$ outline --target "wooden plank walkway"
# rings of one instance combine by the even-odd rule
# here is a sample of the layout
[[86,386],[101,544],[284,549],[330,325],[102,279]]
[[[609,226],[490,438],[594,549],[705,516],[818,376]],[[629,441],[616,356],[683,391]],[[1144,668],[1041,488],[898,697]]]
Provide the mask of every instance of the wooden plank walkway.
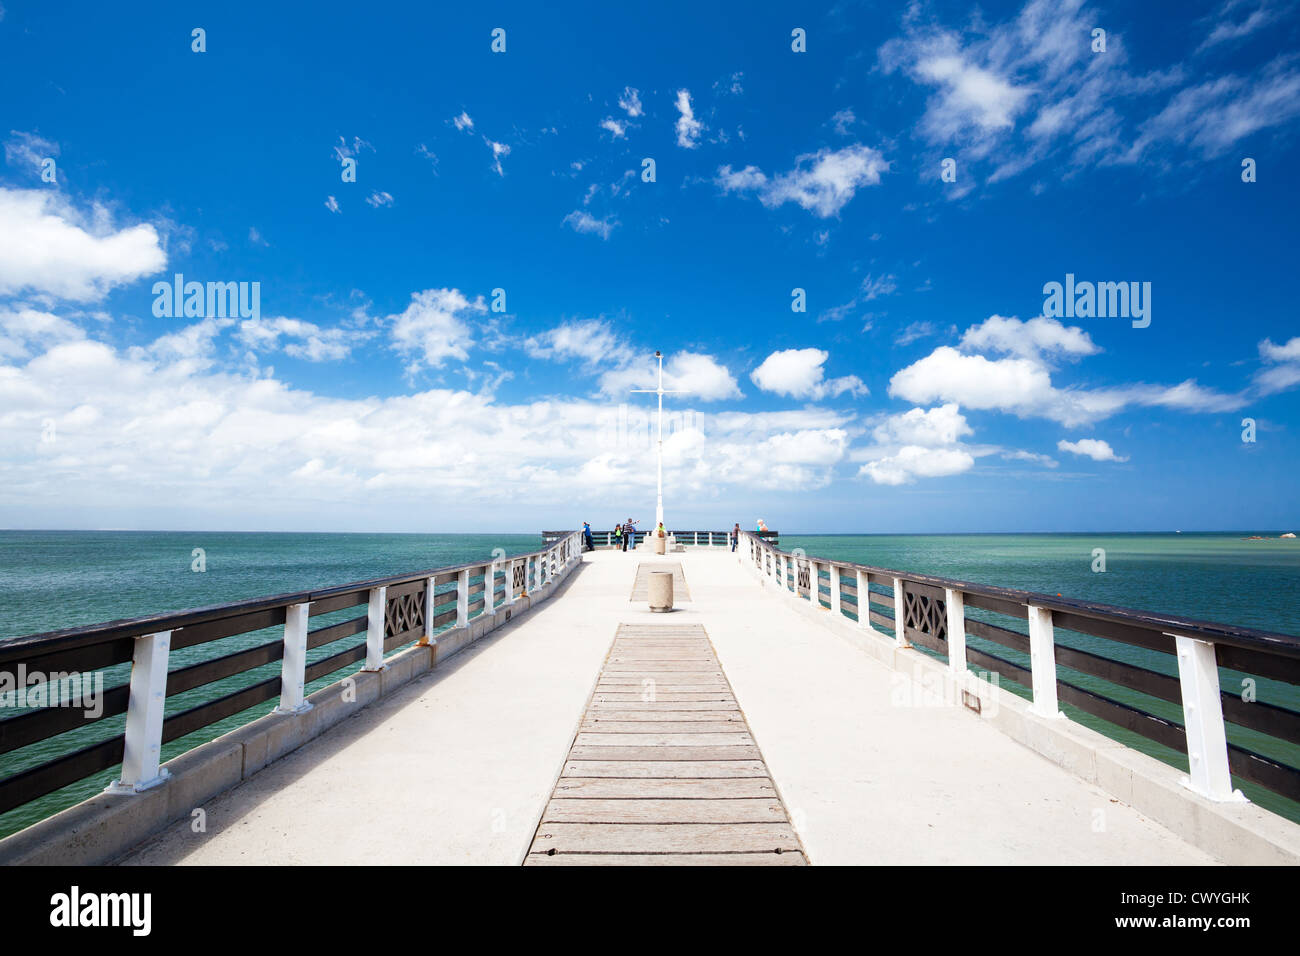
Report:
[[694,624],[640,625],[620,624],[562,771],[525,859],[525,865],[805,865],[804,851],[703,626]]
[[681,562],[658,562],[656,563],[642,563],[638,566],[630,601],[648,601],[649,573],[657,571],[672,571],[673,577],[674,601],[690,601],[691,599]]

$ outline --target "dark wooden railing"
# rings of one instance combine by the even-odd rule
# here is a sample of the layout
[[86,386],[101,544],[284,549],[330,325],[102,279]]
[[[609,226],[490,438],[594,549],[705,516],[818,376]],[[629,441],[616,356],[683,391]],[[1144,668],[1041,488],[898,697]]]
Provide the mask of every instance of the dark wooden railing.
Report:
[[[581,541],[576,533],[564,533],[541,550],[527,554],[320,589],[0,640],[0,680],[18,685],[31,676],[77,675],[86,682],[98,672],[129,665],[129,681],[104,689],[97,714],[71,706],[34,706],[0,721],[0,814],[121,763],[124,771],[113,789],[142,790],[160,781],[160,747],[279,696],[279,713],[305,710],[304,687],[362,660],[370,671],[382,668],[385,654],[412,643],[429,643],[440,633],[508,605],[553,580],[564,567],[580,558]],[[281,674],[235,688],[165,715],[166,701],[279,661]],[[170,655],[199,646],[214,648],[215,656],[168,671]],[[223,648],[220,641],[280,627],[283,635],[249,647]],[[67,734],[72,741],[55,756],[23,755],[22,749]],[[126,714],[124,729],[87,744],[83,739],[103,721]],[[309,651],[329,647],[327,652],[308,663]],[[365,612],[352,617],[345,612],[365,606]],[[312,630],[311,619],[328,619]]]
[[[1283,759],[1227,740],[1225,721],[1247,732],[1254,747],[1300,754],[1300,711],[1258,698],[1267,689],[1275,700],[1300,701],[1300,637],[1117,607],[1049,595],[808,556],[798,550],[786,551],[743,531],[742,553],[758,573],[793,595],[854,620],[861,626],[882,628],[901,647],[917,645],[948,661],[951,675],[965,679],[970,667],[993,673],[1030,689],[1034,712],[1049,718],[1059,716],[1058,701],[1189,756],[1190,787],[1218,801],[1234,797],[1231,774],[1293,800],[1300,800],[1300,769]],[[1097,680],[1071,682],[1057,676],[1058,665]],[[1219,688],[1222,679],[1239,681],[1246,692],[1230,693]],[[1085,637],[1067,644],[1057,639],[1057,629]],[[1155,652],[1158,657],[1125,652],[1124,648]],[[1140,655],[1151,667],[1123,659]],[[968,645],[967,635],[986,643],[979,647]]]

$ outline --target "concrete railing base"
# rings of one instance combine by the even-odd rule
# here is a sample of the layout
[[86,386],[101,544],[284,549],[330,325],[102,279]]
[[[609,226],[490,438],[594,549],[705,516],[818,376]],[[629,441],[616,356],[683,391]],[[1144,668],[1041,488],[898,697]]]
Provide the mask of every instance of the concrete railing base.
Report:
[[472,619],[466,627],[441,632],[431,644],[411,646],[385,659],[385,668],[376,672],[359,672],[310,694],[311,709],[295,714],[271,713],[166,762],[170,777],[165,783],[141,793],[121,795],[103,792],[0,841],[0,865],[101,865],[118,859],[158,831],[193,814],[194,810],[368,706],[435,668],[441,662],[551,597],[580,560],[560,569],[554,580],[490,614]]
[[[1188,774],[1071,720],[1045,718],[1030,712],[1030,702],[970,672],[956,679],[945,664],[915,649],[899,647],[894,638],[816,606],[806,599],[783,596],[774,581],[759,576],[765,592],[773,599],[784,600],[799,614],[829,630],[894,671],[905,673],[926,693],[932,693],[958,707],[966,707],[972,719],[984,719],[1002,733],[1151,818],[1188,843],[1231,865],[1300,865],[1300,825],[1251,803],[1210,801],[1188,790],[1182,782]],[[973,698],[967,704],[963,690]]]

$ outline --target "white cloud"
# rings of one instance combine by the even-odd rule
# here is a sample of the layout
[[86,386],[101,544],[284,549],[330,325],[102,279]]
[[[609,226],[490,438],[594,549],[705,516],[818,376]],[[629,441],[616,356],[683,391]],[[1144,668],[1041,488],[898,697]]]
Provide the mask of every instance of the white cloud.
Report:
[[620,139],[626,137],[627,124],[611,117],[607,117],[600,122],[600,128],[604,129],[610,133],[612,139]]
[[575,232],[598,235],[607,241],[619,222],[610,215],[600,220],[584,210],[575,210],[564,218],[563,223],[570,226]]
[[458,289],[427,289],[412,295],[412,303],[401,313],[387,317],[394,349],[409,358],[408,373],[413,373],[427,367],[439,367],[448,359],[466,360],[472,343],[471,318],[487,311],[482,299],[468,300]]
[[1126,161],[1137,162],[1155,145],[1172,143],[1190,146],[1206,158],[1221,156],[1242,139],[1261,130],[1286,123],[1300,116],[1300,71],[1295,70],[1292,58],[1279,58],[1267,66],[1254,79],[1231,75],[1214,78],[1179,91],[1161,112],[1142,124],[1139,136],[1125,157]]
[[501,160],[501,158],[510,154],[511,150],[508,145],[488,139],[484,136],[484,141],[489,147],[492,153],[492,168],[496,171],[499,176],[504,176],[504,172]]
[[851,127],[856,123],[857,119],[853,110],[847,108],[839,111],[832,115],[831,121],[835,130],[838,135],[846,136],[850,134]]
[[931,321],[920,321],[910,323],[895,336],[894,344],[901,347],[908,345],[923,338],[929,337],[937,333]]
[[1049,468],[1055,468],[1059,467],[1059,462],[1047,455],[1043,454],[1030,452],[1025,450],[1010,450],[1002,453],[1001,457],[1007,460],[1020,460],[1033,462]]
[[901,485],[911,483],[917,478],[945,477],[962,473],[974,467],[974,458],[968,451],[958,448],[934,448],[909,445],[901,448],[894,454],[862,465],[858,474],[872,479],[875,483],[885,485]]
[[474,126],[474,122],[467,112],[463,111],[458,116],[453,118],[452,122],[457,130],[473,130]]
[[391,207],[394,205],[394,199],[392,195],[385,191],[373,191],[365,201],[374,208]]
[[889,274],[881,276],[875,276],[868,274],[860,285],[863,301],[871,301],[882,296],[889,295],[895,292],[897,288],[896,276]]
[[855,375],[825,380],[823,367],[829,356],[828,352],[814,348],[784,350],[773,352],[751,374],[751,380],[762,390],[791,397],[818,400],[847,393],[851,395],[866,395],[868,391],[864,383]]
[[1255,374],[1254,382],[1260,393],[1266,395],[1290,389],[1300,384],[1300,336],[1292,338],[1282,345],[1276,345],[1268,338],[1259,343],[1260,358],[1268,365]]
[[836,150],[825,148],[815,153],[798,156],[794,169],[771,178],[752,165],[736,172],[728,165],[719,168],[715,182],[725,192],[756,192],[761,202],[770,208],[792,201],[822,218],[834,216],[851,200],[860,187],[879,184],[881,173],[889,169],[889,164],[877,150],[858,144]]
[[53,345],[78,340],[85,337],[81,328],[74,323],[52,313],[21,306],[16,308],[0,308],[0,360],[25,358],[43,346],[47,348]]
[[1126,462],[1129,458],[1117,456],[1107,441],[1095,439],[1081,439],[1074,442],[1064,440],[1058,441],[1057,447],[1060,451],[1090,458],[1095,461],[1103,461]]
[[354,346],[370,336],[358,330],[338,327],[327,329],[306,321],[285,317],[264,318],[241,321],[237,334],[238,339],[250,349],[261,352],[278,350],[282,336],[286,341],[283,350],[289,356],[312,362],[339,360],[347,357]]
[[956,445],[963,437],[973,434],[973,430],[955,402],[928,409],[914,408],[905,413],[891,416],[874,429],[874,437],[878,442],[933,447]]
[[[743,397],[737,382],[727,367],[709,355],[690,352],[678,352],[667,358],[664,364],[664,384],[666,389],[678,391],[705,401],[715,401]],[[658,366],[656,360],[646,354],[642,357],[626,359],[617,366],[602,373],[599,379],[600,391],[611,398],[624,398],[633,389],[656,388],[658,381]]]
[[39,178],[42,163],[47,158],[54,158],[60,155],[59,145],[34,133],[11,130],[10,137],[4,144],[5,160],[7,164],[16,168],[26,168],[34,174],[32,178]]
[[691,102],[689,91],[685,89],[679,89],[676,95],[676,107],[679,113],[679,117],[675,125],[678,146],[685,148],[695,148],[698,144],[698,140],[704,128],[702,123],[695,118]]
[[[1068,171],[1108,164],[1162,162],[1172,147],[1188,147],[1206,157],[1218,156],[1252,132],[1289,121],[1300,113],[1300,75],[1291,56],[1283,56],[1245,76],[1213,76],[1200,69],[1195,86],[1185,86],[1189,72],[1177,55],[1169,67],[1138,75],[1128,71],[1124,33],[1110,28],[1105,53],[1092,53],[1092,28],[1105,25],[1105,15],[1077,0],[1028,0],[1014,17],[1003,22],[980,22],[963,31],[943,28],[933,18],[917,16],[917,5],[903,19],[903,33],[879,48],[879,64],[886,73],[901,73],[932,92],[917,131],[922,139],[962,157],[967,192],[977,186],[984,163],[993,165],[983,181],[991,183],[1014,176],[1044,162]],[[1201,48],[1255,32],[1267,23],[1269,15],[1261,9],[1239,22],[1220,23]],[[1221,18],[1238,5],[1234,3],[1220,11]]]
[[555,359],[559,360],[578,359],[594,365],[599,365],[611,360],[620,360],[628,347],[613,330],[608,322],[597,319],[569,321],[525,340],[525,349],[528,355],[534,358]]
[[111,289],[162,270],[167,260],[154,225],[144,223],[115,230],[108,210],[96,203],[89,216],[81,214],[57,193],[43,190],[14,190],[0,187],[0,296],[23,292],[42,293],[69,300],[85,302],[102,298]]
[[334,213],[340,213],[340,207],[338,202],[334,196],[329,195],[324,205],[325,205],[328,210]]
[[626,86],[617,103],[627,114],[631,118],[637,118],[644,114],[643,107],[639,97],[639,90]]
[[1227,0],[1218,13],[1219,21],[1200,46],[1199,52],[1220,44],[1237,40],[1253,34],[1276,19],[1276,13],[1267,2],[1262,3],[1242,20],[1235,22],[1227,18],[1241,3],[1237,0]]
[[1266,339],[1259,343],[1259,349],[1261,357],[1270,362],[1281,362],[1300,361],[1300,335],[1292,338],[1282,345],[1275,345],[1270,339]]
[[876,445],[857,450],[853,457],[866,460],[858,472],[859,476],[869,478],[877,484],[890,485],[910,484],[917,479],[949,476],[965,472],[974,466],[976,454],[961,439],[973,434],[973,430],[955,402],[928,409],[917,407],[903,413],[888,416],[872,430]]
[[725,95],[739,95],[743,94],[743,72],[734,72],[728,77],[716,81],[713,85],[713,90],[717,93]]
[[995,314],[980,324],[968,329],[961,339],[961,348],[969,350],[1001,352],[1024,357],[1055,355],[1075,358],[1096,354],[1102,350],[1092,342],[1087,332],[1078,327],[1066,327],[1058,320],[1042,316],[1023,322],[1014,317],[1003,317]]
[[[123,351],[83,338],[33,340],[39,351],[14,363],[0,360],[0,520],[63,523],[85,514],[102,523],[156,527],[319,528],[323,509],[338,530],[484,530],[483,515],[494,529],[523,527],[536,518],[538,501],[563,501],[556,511],[614,503],[622,511],[653,506],[653,396],[638,407],[624,395],[619,400],[550,399],[512,404],[496,402],[489,393],[440,388],[382,398],[340,399],[291,386],[266,369],[230,372],[207,365],[216,324],[204,321],[142,348]],[[699,416],[683,394],[670,402],[679,423],[664,443],[674,502],[738,499],[736,490],[763,488],[785,493],[826,485],[846,445],[845,417],[819,409]],[[474,311],[457,292],[436,289],[421,296],[454,301],[421,304],[422,310]],[[673,376],[698,377],[698,356],[673,364]],[[39,439],[45,420],[57,423],[57,441],[44,445]]]
[[349,145],[345,137],[339,136],[339,144],[332,148],[336,158],[340,162],[345,159],[358,156],[364,150],[375,151],[372,145],[359,137],[354,136],[352,141]]

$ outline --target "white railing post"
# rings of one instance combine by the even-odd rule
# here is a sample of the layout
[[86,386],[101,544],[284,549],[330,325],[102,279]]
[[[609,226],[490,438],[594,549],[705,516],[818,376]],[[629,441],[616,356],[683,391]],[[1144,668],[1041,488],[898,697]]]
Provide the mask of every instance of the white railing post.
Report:
[[1040,716],[1048,718],[1063,718],[1058,702],[1056,670],[1054,654],[1054,627],[1051,609],[1028,605],[1028,612],[1033,700],[1030,711]]
[[424,633],[418,645],[427,646],[433,642],[433,626],[434,611],[436,604],[435,587],[435,578],[429,576],[426,580],[424,608]]
[[485,568],[484,614],[491,614],[495,612],[495,581],[497,570],[496,562],[492,561]]
[[893,581],[894,589],[894,609],[895,639],[898,647],[911,647],[905,636],[905,613],[904,590],[902,579],[895,577]]
[[810,591],[809,598],[812,605],[817,608],[820,608],[819,581],[819,570],[816,562],[809,558],[808,560],[809,586]]
[[514,589],[515,570],[518,562],[513,559],[508,559],[506,565],[505,574],[506,572],[504,602],[506,606],[513,604],[516,600]]
[[542,578],[543,570],[541,557],[538,556],[533,559],[534,575],[534,586],[533,590],[540,590],[542,586]]
[[456,628],[463,628],[468,625],[469,617],[469,568],[460,570],[457,574]]
[[1167,634],[1175,638],[1189,762],[1189,777],[1183,784],[1194,792],[1215,801],[1246,801],[1244,795],[1233,789],[1229,764],[1227,744],[1220,693],[1220,682],[1214,643],[1175,634]]
[[962,592],[945,587],[945,598],[947,621],[948,660],[950,676],[959,680],[964,680],[967,673],[965,620],[964,613],[964,596]]
[[135,637],[124,738],[124,755],[121,777],[106,788],[111,793],[137,793],[151,788],[165,781],[170,773],[160,766],[161,745],[171,630]]
[[830,606],[831,611],[837,618],[841,612],[840,589],[840,574],[838,566],[832,563],[828,563]]
[[384,670],[384,642],[386,599],[386,586],[370,589],[367,618],[367,655],[363,670],[367,672]]
[[307,637],[309,613],[309,603],[301,603],[288,606],[283,636],[284,646],[282,666],[280,703],[273,712],[283,714],[298,714],[311,709],[312,705],[305,700],[305,675],[307,652]]
[[861,570],[856,570],[858,626],[870,629],[870,602],[869,579],[868,573]]

